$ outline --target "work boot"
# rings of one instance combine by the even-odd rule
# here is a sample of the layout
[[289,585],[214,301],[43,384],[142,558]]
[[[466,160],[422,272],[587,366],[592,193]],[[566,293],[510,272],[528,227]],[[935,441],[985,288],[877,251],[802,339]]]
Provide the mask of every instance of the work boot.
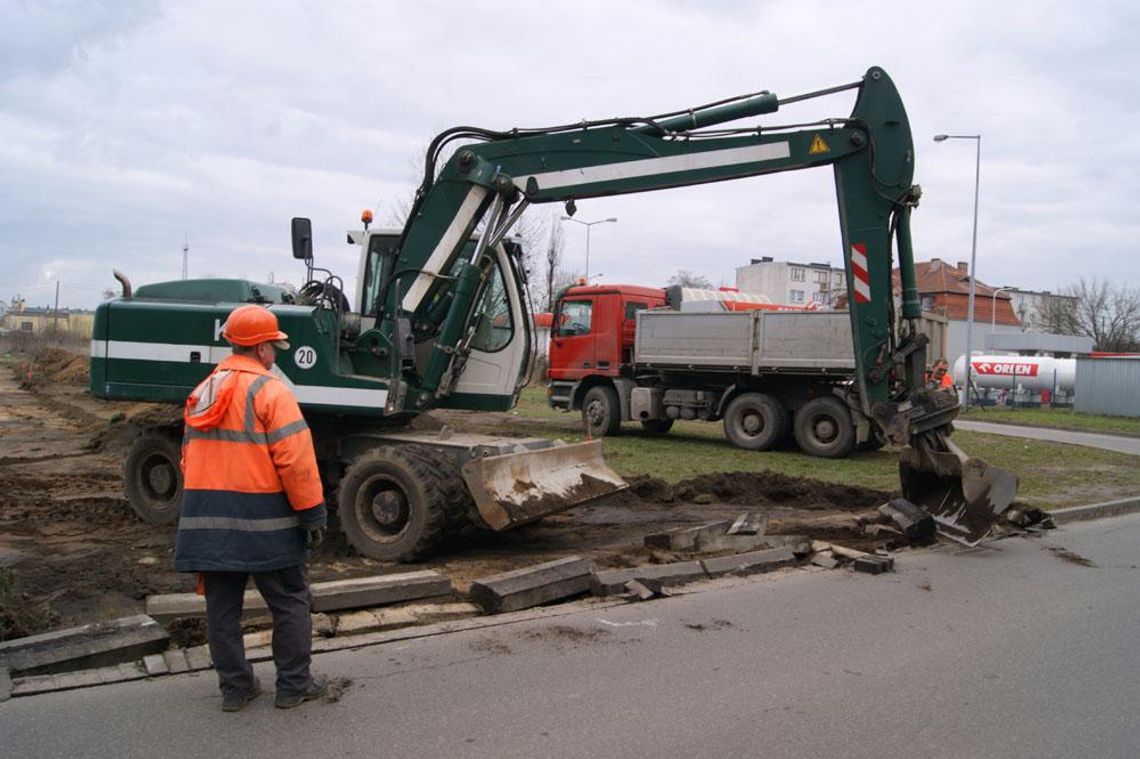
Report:
[[254,676],[251,686],[244,691],[236,693],[223,694],[223,699],[222,710],[225,712],[237,712],[242,710],[261,693],[261,688],[259,680]]
[[305,690],[298,693],[291,694],[278,692],[275,699],[275,707],[281,709],[288,709],[296,707],[307,701],[314,700],[323,696],[327,690],[327,683],[322,680],[313,679]]

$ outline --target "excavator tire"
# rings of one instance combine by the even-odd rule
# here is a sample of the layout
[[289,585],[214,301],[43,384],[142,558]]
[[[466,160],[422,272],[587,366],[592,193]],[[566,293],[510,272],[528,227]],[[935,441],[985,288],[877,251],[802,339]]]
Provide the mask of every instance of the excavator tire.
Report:
[[181,451],[180,442],[176,433],[153,430],[140,434],[131,445],[124,463],[124,484],[128,500],[133,510],[144,522],[154,525],[167,525],[175,523],[179,517],[182,489],[182,474],[180,465]]
[[796,412],[794,424],[795,439],[803,452],[813,456],[828,458],[846,458],[855,447],[855,428],[848,409],[835,397],[825,396],[811,399]]
[[427,460],[439,475],[439,486],[444,496],[445,524],[445,535],[454,535],[471,526],[482,526],[474,500],[468,491],[459,466],[453,457],[445,451],[424,446],[414,446],[417,453]]
[[581,406],[583,422],[593,437],[614,436],[620,431],[621,419],[621,410],[620,403],[617,393],[612,387],[605,385],[595,385],[586,391]]
[[349,541],[359,553],[373,560],[407,562],[422,558],[434,551],[448,530],[448,493],[451,489],[446,472],[439,469],[440,461],[431,450],[418,446],[381,446],[361,454],[348,466],[339,486],[338,511],[342,526]]
[[725,411],[723,424],[726,437],[737,447],[748,450],[767,451],[777,446],[787,430],[787,411],[783,403],[773,396],[761,393],[750,392],[739,395],[730,402]]

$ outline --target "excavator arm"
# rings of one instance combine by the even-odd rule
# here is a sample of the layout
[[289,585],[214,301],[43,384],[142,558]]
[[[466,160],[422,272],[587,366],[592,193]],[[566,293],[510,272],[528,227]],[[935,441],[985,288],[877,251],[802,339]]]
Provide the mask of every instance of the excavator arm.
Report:
[[[429,409],[447,392],[462,369],[465,340],[471,331],[475,301],[489,278],[489,251],[500,242],[530,204],[561,202],[572,215],[578,200],[715,182],[829,165],[834,174],[845,267],[859,403],[889,441],[915,449],[903,455],[903,488],[955,529],[967,520],[987,527],[1013,496],[1003,480],[1001,503],[986,504],[987,518],[956,513],[971,506],[957,481],[969,459],[946,440],[959,407],[954,397],[925,389],[926,340],[916,328],[920,313],[910,232],[910,215],[922,193],[913,181],[914,150],[906,111],[893,82],[881,68],[871,68],[859,81],[784,99],[765,91],[651,118],[629,118],[500,132],[461,126],[438,135],[429,148],[424,177],[388,270],[393,284],[379,289],[377,330],[391,344],[396,324],[410,324],[420,342],[432,342],[430,354],[410,368],[406,357],[393,350],[389,373],[408,412]],[[778,111],[782,106],[849,90],[858,93],[850,115],[785,126],[724,127],[720,125]],[[897,315],[891,274],[897,259],[901,282],[901,313]],[[454,141],[463,141],[440,168],[437,160]],[[980,528],[970,527],[954,537],[975,542]],[[987,498],[994,488],[972,485],[966,488],[977,502],[979,487]],[[366,333],[357,338],[362,346],[377,336]],[[952,487],[931,480],[953,480]],[[471,251],[472,234],[479,240]]]

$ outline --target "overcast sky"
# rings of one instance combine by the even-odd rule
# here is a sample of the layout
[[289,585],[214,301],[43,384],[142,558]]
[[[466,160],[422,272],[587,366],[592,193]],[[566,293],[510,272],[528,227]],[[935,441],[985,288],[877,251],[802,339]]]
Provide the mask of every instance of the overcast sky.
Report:
[[[5,261],[0,300],[22,293],[29,305],[51,305],[59,281],[61,306],[92,307],[120,268],[137,284],[180,277],[184,237],[190,237],[190,276],[237,276],[299,283],[304,271],[289,255],[289,218],[300,214],[314,219],[317,262],[353,281],[357,255],[343,240],[367,206],[390,219],[411,196],[423,148],[434,134],[458,123],[493,128],[547,126],[582,119],[656,114],[763,88],[783,97],[858,79],[873,64],[888,70],[906,103],[916,144],[916,179],[925,192],[912,224],[917,259],[967,260],[970,255],[975,153],[973,141],[932,142],[936,132],[983,134],[977,272],[989,284],[1053,290],[1084,276],[1137,284],[1139,145],[1131,129],[1140,117],[1140,4],[1124,2],[893,2],[586,0],[571,2],[287,2],[96,0],[0,0],[0,253]],[[831,171],[825,169],[579,203],[579,220],[620,219],[592,229],[590,271],[605,281],[656,285],[682,268],[732,286],[736,268],[759,256],[842,264]],[[850,113],[850,91],[762,118],[775,124]],[[584,270],[585,227],[566,224],[566,264]]]

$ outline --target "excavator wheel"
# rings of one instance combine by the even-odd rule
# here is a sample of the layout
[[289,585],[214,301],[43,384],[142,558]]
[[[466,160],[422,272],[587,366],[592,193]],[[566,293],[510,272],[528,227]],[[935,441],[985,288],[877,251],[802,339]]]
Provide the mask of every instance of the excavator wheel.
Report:
[[427,461],[438,474],[438,485],[444,497],[445,524],[444,529],[446,535],[454,535],[471,526],[484,527],[480,518],[474,500],[468,491],[459,467],[454,458],[445,451],[424,446],[415,446],[415,451]]
[[613,388],[606,385],[597,385],[588,389],[584,395],[581,407],[583,423],[593,437],[601,437],[617,435],[620,430],[621,420],[621,408],[617,393]]
[[182,490],[181,453],[180,442],[175,433],[151,431],[142,434],[132,443],[124,463],[124,484],[129,503],[134,511],[144,522],[154,525],[166,525],[175,523],[179,516]]
[[796,412],[794,424],[794,433],[797,442],[803,452],[813,456],[828,458],[843,458],[849,455],[855,447],[855,428],[848,409],[836,397],[824,396],[811,399]]
[[783,403],[776,398],[766,394],[753,392],[739,395],[728,404],[724,416],[724,428],[726,437],[736,446],[748,450],[766,451],[775,447],[784,435],[787,425],[787,411]]
[[359,553],[374,560],[407,562],[422,558],[435,550],[448,528],[448,490],[446,472],[439,469],[440,462],[430,449],[410,446],[382,446],[363,453],[349,465],[339,486],[338,505],[339,518],[349,541]]

